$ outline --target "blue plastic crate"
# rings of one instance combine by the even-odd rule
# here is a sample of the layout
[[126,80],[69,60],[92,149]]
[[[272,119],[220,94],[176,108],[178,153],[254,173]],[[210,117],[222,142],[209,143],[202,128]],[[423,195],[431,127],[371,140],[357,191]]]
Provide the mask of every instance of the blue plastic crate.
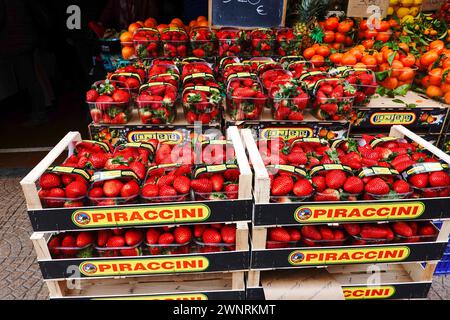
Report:
[[[434,274],[439,275],[450,274],[450,244],[448,244],[446,248],[443,256],[440,262],[438,263]],[[442,221],[434,221],[434,224],[440,229],[442,225]]]

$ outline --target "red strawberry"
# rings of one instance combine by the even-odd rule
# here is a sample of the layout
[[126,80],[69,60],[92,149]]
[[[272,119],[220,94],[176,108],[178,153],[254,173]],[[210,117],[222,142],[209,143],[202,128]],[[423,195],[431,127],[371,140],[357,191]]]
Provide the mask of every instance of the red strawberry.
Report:
[[124,247],[125,245],[125,240],[123,236],[115,235],[111,237],[107,240],[106,247],[113,248],[117,248]]
[[292,240],[291,239],[289,232],[283,227],[276,227],[274,228],[270,228],[268,231],[268,239],[272,241],[284,242],[288,242]]
[[60,177],[56,174],[52,173],[45,173],[40,177],[39,181],[39,185],[44,189],[49,189],[53,188],[58,187],[61,185],[61,181]]
[[[74,236],[69,234],[68,234],[64,236],[61,242],[61,247],[64,248],[75,248],[76,246],[76,240]],[[76,254],[77,250],[66,249],[62,249],[62,254],[66,256],[73,256]]]
[[127,246],[134,246],[142,242],[143,238],[143,235],[141,230],[131,229],[132,230],[127,230],[124,235],[125,239],[125,242]]
[[225,180],[233,182],[238,181],[240,173],[239,169],[226,169],[228,170],[224,171],[223,175],[225,179]]
[[214,192],[218,192],[222,191],[223,186],[224,182],[224,177],[220,174],[215,174],[210,177],[210,181],[212,182],[213,190]]
[[319,231],[323,240],[334,240],[334,234],[332,230],[327,226],[319,226]]
[[202,235],[202,239],[204,243],[208,244],[213,243],[219,243],[222,241],[221,236],[218,230],[214,228],[209,228],[205,229]]
[[301,230],[301,232],[302,236],[308,239],[315,240],[322,240],[322,236],[316,226],[303,226]]
[[122,186],[123,188],[123,184],[121,181],[114,179],[113,180],[109,180],[104,182],[103,187],[103,192],[106,197],[118,197],[121,192]]
[[159,187],[155,185],[151,184],[146,184],[142,189],[141,194],[143,197],[148,198],[154,198],[158,196],[159,194]]
[[146,233],[146,243],[151,245],[152,244],[157,244],[160,235],[160,231],[159,228],[149,228]]
[[116,235],[123,235],[124,231],[124,229],[120,228],[116,228],[112,229],[113,234]]
[[92,233],[90,232],[81,232],[77,234],[76,242],[76,246],[80,248],[83,248],[94,243],[94,237]]
[[360,178],[352,176],[345,181],[345,182],[343,187],[345,191],[351,194],[358,194],[362,192],[364,188],[364,186],[363,182]]
[[177,196],[177,192],[173,187],[166,185],[164,185],[159,188],[159,195],[162,197],[173,197]]
[[165,245],[174,243],[175,240],[173,234],[168,232],[164,232],[166,233],[163,233],[159,236],[158,243],[161,244]]
[[301,239],[301,233],[298,229],[294,228],[290,228],[286,229],[288,230],[290,236],[290,240],[293,241],[300,241]]
[[189,193],[190,189],[191,181],[188,177],[184,176],[180,176],[176,177],[173,183],[173,186],[176,191],[180,194],[185,194]]
[[393,186],[393,190],[399,194],[404,194],[410,192],[410,186],[406,181],[402,180],[398,180],[394,182]]
[[157,184],[158,187],[167,186],[172,186],[175,179],[175,176],[173,175],[163,175],[158,179]]
[[429,183],[431,187],[441,187],[448,186],[450,183],[450,178],[448,174],[444,171],[437,171],[435,172],[431,172],[429,175]]
[[340,198],[340,194],[338,190],[328,188],[321,192],[316,194],[314,198],[315,201],[338,201]]
[[97,234],[97,244],[99,247],[103,247],[106,246],[108,240],[112,235],[112,231],[108,229],[104,230],[99,230]]
[[436,231],[432,224],[428,223],[424,225],[421,225],[418,230],[418,234],[421,235],[435,235],[436,233]]
[[145,165],[141,162],[137,161],[133,161],[135,162],[130,163],[129,168],[135,173],[139,179],[143,180],[145,177],[146,172]]
[[87,91],[86,96],[86,101],[89,102],[95,102],[99,96],[99,93],[94,89],[90,89],[92,90]]
[[316,175],[317,176],[312,177],[312,182],[315,187],[316,191],[321,192],[325,190],[326,188],[326,184],[325,177]]
[[225,194],[228,199],[238,199],[239,184],[232,183],[230,184],[226,184],[224,190]]
[[233,244],[236,242],[236,227],[231,225],[224,225],[221,229],[220,231],[222,239],[224,243]]
[[301,178],[294,184],[293,191],[293,192],[296,196],[301,197],[310,196],[313,192],[313,187],[310,181],[306,179],[302,178]]
[[291,152],[287,157],[288,160],[290,164],[298,166],[301,165],[305,165],[308,161],[308,157],[307,159],[306,153],[299,151],[301,152]]
[[427,187],[429,178],[428,173],[419,173],[409,178],[409,181],[414,187],[419,188],[423,188]]
[[213,185],[211,181],[209,179],[205,178],[199,178],[201,179],[196,179],[191,181],[191,186],[194,191],[198,193],[211,193],[213,190]]
[[334,170],[327,172],[325,176],[325,180],[328,187],[329,188],[333,189],[337,189],[341,188],[344,184],[347,178],[345,173],[343,171],[339,170]]
[[194,237],[197,238],[201,238],[204,231],[205,229],[206,231],[207,226],[205,225],[199,224],[201,225],[194,225]]
[[50,198],[64,198],[65,196],[65,191],[61,188],[53,188],[49,191],[48,196]]
[[375,177],[368,182],[365,187],[365,191],[370,194],[379,195],[384,195],[389,193],[390,189],[388,184],[382,179],[378,177]]
[[80,207],[84,206],[84,202],[82,201],[65,201],[63,206],[66,208],[69,208]]
[[78,181],[74,181],[67,185],[65,189],[66,195],[67,198],[72,199],[79,198],[85,196],[87,192],[87,184],[84,182]]
[[359,234],[361,230],[360,225],[358,224],[351,223],[347,224],[343,224],[343,226],[345,230],[349,235],[354,236]]
[[175,228],[175,229],[173,233],[175,240],[176,243],[180,244],[184,244],[190,242],[192,239],[192,233],[190,228],[186,226],[182,226]]
[[52,255],[56,255],[60,254],[59,246],[60,248],[61,246],[61,238],[58,236],[53,236],[48,243],[48,247]]
[[130,180],[129,182],[125,183],[121,189],[120,193],[121,197],[125,198],[129,198],[135,196],[139,194],[139,189],[140,191],[139,184],[134,180]]
[[135,256],[139,256],[141,255],[141,251],[140,248],[132,248],[128,249],[121,249],[120,251],[120,255],[128,257],[127,256],[131,257]]
[[413,232],[411,227],[405,222],[396,222],[392,224],[392,229],[399,235],[405,237],[411,237],[413,236]]
[[272,184],[271,190],[271,194],[275,196],[282,196],[287,195],[292,191],[294,187],[294,183],[292,178],[290,176],[284,175],[283,176],[279,176],[275,178]]
[[89,192],[88,196],[91,198],[100,198],[104,197],[103,189],[99,187],[93,187]]
[[124,103],[129,101],[130,97],[129,93],[123,90],[119,90],[121,89],[117,90],[113,93],[112,98],[114,101],[115,102]]

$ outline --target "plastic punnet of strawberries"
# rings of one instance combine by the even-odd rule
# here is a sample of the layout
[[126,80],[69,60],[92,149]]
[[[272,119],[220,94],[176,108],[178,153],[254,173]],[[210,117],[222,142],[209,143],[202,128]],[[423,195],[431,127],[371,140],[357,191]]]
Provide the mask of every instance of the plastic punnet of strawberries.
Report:
[[378,85],[375,76],[374,72],[368,69],[358,69],[348,68],[339,76],[343,78],[349,83],[354,86],[356,90],[353,104],[356,106],[365,106],[369,104],[371,98],[376,92]]
[[240,63],[240,59],[238,57],[232,56],[221,57],[220,59],[216,64],[214,70],[218,81],[224,81],[225,79],[223,76],[223,71],[225,67],[229,64],[238,63]]
[[231,141],[223,140],[208,140],[200,142],[201,148],[196,148],[196,152],[198,150],[197,162],[208,165],[231,164],[236,164],[237,159],[236,158],[235,151]]
[[164,143],[160,143],[156,152],[154,161],[156,165],[167,164],[174,164],[193,165],[194,163],[195,156],[193,148],[190,142],[185,142],[181,143],[175,144]]
[[252,58],[245,60],[242,61],[242,64],[243,63],[250,66],[251,68],[251,72],[256,74],[258,70],[259,67],[264,64],[277,64],[272,57],[253,57]]
[[206,73],[195,73],[187,75],[183,79],[183,88],[195,86],[203,86],[214,87],[219,88],[219,85],[212,74]]
[[146,168],[150,163],[155,155],[155,151],[158,145],[158,140],[150,140],[149,142],[135,143],[128,143],[122,144],[116,147],[113,154],[109,158],[104,165],[104,169],[109,170],[130,170],[134,172],[139,180],[145,179]]
[[84,140],[75,144],[74,153],[67,158],[60,166],[67,167],[71,167],[90,170],[96,170],[103,169],[110,156],[110,146],[106,143],[97,141]]
[[273,30],[268,28],[258,28],[253,30],[249,33],[248,38],[250,46],[250,54],[253,56],[270,56],[274,54],[275,44],[275,35]]
[[218,40],[219,50],[219,57],[232,56],[238,56],[242,54],[243,50],[243,45],[246,35],[244,31],[234,28],[224,27],[215,32]]
[[86,197],[88,189],[88,182],[90,178],[90,174],[86,171],[82,169],[66,167],[49,167],[45,173],[43,173],[39,179],[39,188],[38,195],[44,208],[71,207],[83,207],[86,203]]
[[113,124],[124,124],[128,123],[131,114],[130,101],[130,90],[127,88],[125,83],[120,83],[116,81],[108,80],[96,82],[86,94],[86,101],[90,109],[91,118],[94,123]]
[[199,165],[196,169],[193,176],[194,179],[191,182],[191,187],[194,192],[195,199],[198,201],[205,200],[224,200],[226,199],[231,200],[238,199],[239,183],[240,170],[238,166],[234,164],[220,165]]
[[112,73],[108,75],[109,80],[114,80],[125,83],[131,91],[136,92],[141,84],[145,82],[146,78],[146,69],[145,65],[138,62],[117,69]]
[[192,249],[193,232],[191,226],[184,226],[170,227],[167,226],[163,227],[156,227],[148,228],[146,232],[145,244],[150,255],[162,255],[185,254],[190,253]]
[[139,59],[145,59],[153,57],[157,57],[159,54],[159,50],[160,36],[158,30],[153,28],[141,28],[136,30],[133,36],[133,40],[135,51]]
[[[270,90],[272,86],[275,81],[290,80],[294,78],[290,72],[283,69],[282,69],[280,65],[278,68],[274,69],[270,69],[266,71],[259,73],[260,75],[259,77],[264,88],[266,92],[270,92]],[[268,64],[260,65],[260,69],[261,68],[267,65]]]
[[92,206],[108,206],[122,204],[127,204],[136,203],[140,189],[140,182],[136,174],[131,170],[117,170],[104,170],[95,172],[92,178],[91,186],[88,192],[88,197]]
[[199,27],[191,30],[190,35],[190,42],[193,56],[201,58],[215,56],[217,51],[217,39],[214,31],[207,27]]
[[163,30],[161,34],[162,48],[163,48],[162,52],[164,57],[186,57],[187,55],[188,36],[184,29],[179,28],[175,27],[170,27]]
[[190,200],[191,180],[192,168],[190,165],[168,164],[163,164],[150,167],[140,194],[144,202],[176,202]]
[[181,80],[184,81],[185,77],[189,75],[196,74],[201,74],[199,73],[214,75],[212,66],[208,63],[203,61],[196,61],[198,62],[193,62],[185,63],[182,67],[182,69]]
[[358,176],[361,177],[364,184],[364,189],[365,193],[363,198],[366,200],[381,199],[397,199],[408,198],[412,194],[412,190],[409,184],[399,176],[399,172],[394,169],[374,166],[375,167],[366,167],[361,169]]
[[277,51],[278,55],[282,56],[297,55],[301,55],[302,51],[302,35],[296,34],[292,28],[282,28],[277,30],[276,34],[277,46]]
[[257,120],[261,118],[262,112],[264,107],[267,103],[267,98],[263,91],[262,87],[258,80],[251,77],[239,78],[241,77],[231,78],[228,83],[227,94],[227,111],[233,121],[249,120]]
[[271,202],[281,203],[288,202],[296,202],[303,201],[309,198],[313,195],[314,189],[312,184],[308,177],[306,170],[302,168],[291,165],[268,165],[266,167],[269,173],[271,189],[270,198]]
[[194,239],[198,252],[204,253],[226,251],[234,251],[236,248],[236,225],[228,224],[223,224],[218,223],[209,225],[199,224],[194,225]]
[[275,80],[269,91],[269,97],[272,108],[272,115],[275,120],[284,120],[303,121],[303,112],[308,105],[309,97],[305,85],[298,81],[294,80]]
[[177,88],[170,83],[158,82],[144,84],[140,87],[139,94],[136,101],[138,107],[140,119],[143,124],[168,124],[174,122],[176,115],[176,108],[175,104],[177,99]]
[[95,255],[94,245],[96,240],[96,232],[90,231],[84,231],[80,232],[68,232],[56,234],[52,235],[47,245],[49,249],[51,255],[53,259],[83,258],[87,258],[94,257]]
[[348,118],[351,112],[354,98],[356,90],[353,86],[341,79],[333,78],[326,79],[321,79],[316,82],[312,91],[313,107],[315,116],[319,119],[324,120],[343,120]]
[[144,240],[144,232],[140,229],[123,229],[119,228],[117,229],[106,229],[97,231],[97,239],[95,249],[97,250],[99,257],[136,256],[141,256],[142,252],[141,245]]
[[190,124],[192,124],[198,121],[204,124],[217,123],[221,118],[221,106],[222,96],[220,91],[217,87],[203,86],[190,86],[185,88],[182,93],[182,102],[186,121]]

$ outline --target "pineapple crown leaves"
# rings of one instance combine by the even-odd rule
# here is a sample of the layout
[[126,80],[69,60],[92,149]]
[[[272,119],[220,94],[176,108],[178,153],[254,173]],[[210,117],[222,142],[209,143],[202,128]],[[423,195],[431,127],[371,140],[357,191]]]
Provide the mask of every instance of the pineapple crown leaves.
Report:
[[312,31],[311,31],[309,36],[314,42],[318,43],[322,43],[323,42],[324,34],[325,36],[323,29],[320,27],[314,27]]
[[317,17],[321,17],[324,15],[325,11],[329,6],[330,0],[301,0],[297,1],[294,7],[300,17],[300,21],[306,24],[313,22],[313,18]]

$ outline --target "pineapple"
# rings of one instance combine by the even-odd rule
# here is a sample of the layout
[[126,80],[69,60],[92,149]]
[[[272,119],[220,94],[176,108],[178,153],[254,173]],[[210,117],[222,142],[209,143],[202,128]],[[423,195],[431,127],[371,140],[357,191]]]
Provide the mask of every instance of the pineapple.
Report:
[[323,39],[324,34],[322,29],[318,26],[317,18],[323,15],[329,4],[329,0],[295,0],[294,7],[295,14],[297,18],[293,25],[294,32],[302,36],[302,48],[304,49],[309,47],[315,42],[321,43]]

